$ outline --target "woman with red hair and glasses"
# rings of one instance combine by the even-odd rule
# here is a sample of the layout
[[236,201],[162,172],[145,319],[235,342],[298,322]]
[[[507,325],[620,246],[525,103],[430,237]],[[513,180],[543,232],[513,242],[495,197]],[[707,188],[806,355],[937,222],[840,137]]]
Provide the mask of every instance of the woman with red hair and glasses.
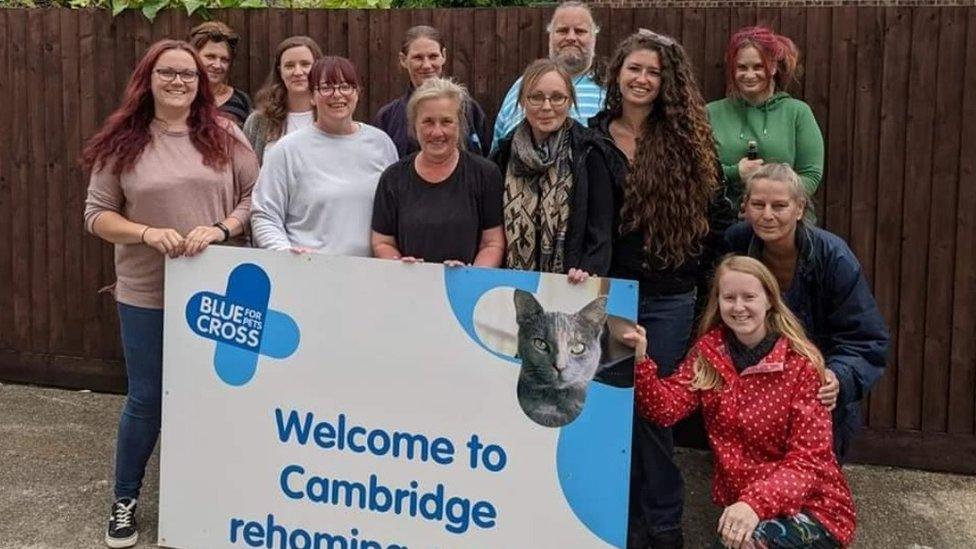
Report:
[[210,86],[200,84],[206,69],[190,43],[166,39],[151,46],[138,64],[127,85],[122,104],[87,143],[81,161],[91,175],[84,218],[87,230],[115,245],[116,293],[129,389],[118,432],[113,503],[105,539],[109,547],[131,547],[138,539],[135,517],[136,504],[147,462],[157,441],[160,427],[162,351],[164,254],[173,258],[200,254],[213,242],[223,242],[244,232],[250,217],[250,194],[258,172],[257,160],[244,136],[232,121],[218,114]]
[[[738,207],[741,201],[743,181],[764,163],[776,162],[789,164],[800,176],[807,195],[812,197],[820,184],[823,172],[824,152],[823,136],[811,109],[805,102],[792,98],[785,90],[797,79],[799,51],[790,39],[762,26],[742,28],[731,37],[725,56],[726,66],[727,97],[707,105],[714,135],[730,196]],[[811,222],[816,219],[811,208],[807,217]]]

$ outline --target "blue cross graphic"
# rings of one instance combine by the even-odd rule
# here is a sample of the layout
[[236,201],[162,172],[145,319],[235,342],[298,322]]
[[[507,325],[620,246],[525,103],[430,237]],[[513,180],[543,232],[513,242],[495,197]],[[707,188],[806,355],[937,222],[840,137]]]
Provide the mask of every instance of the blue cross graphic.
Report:
[[185,312],[187,321],[192,331],[202,337],[215,341],[214,365],[218,377],[231,386],[241,386],[249,382],[254,376],[260,355],[278,359],[286,358],[296,351],[300,340],[300,331],[294,319],[285,313],[268,308],[271,288],[270,278],[261,267],[249,262],[236,266],[229,275],[225,295],[207,291],[198,292],[188,301]]

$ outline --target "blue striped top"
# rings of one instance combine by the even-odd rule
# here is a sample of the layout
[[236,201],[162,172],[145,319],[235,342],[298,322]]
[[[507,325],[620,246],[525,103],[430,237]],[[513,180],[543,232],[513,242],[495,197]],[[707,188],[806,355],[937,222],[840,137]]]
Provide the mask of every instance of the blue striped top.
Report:
[[[593,79],[591,73],[587,73],[574,78],[573,82],[577,99],[576,107],[570,110],[570,116],[586,126],[588,119],[596,115],[603,107],[605,92]],[[498,142],[511,133],[524,118],[524,112],[518,102],[518,92],[523,78],[519,77],[507,92],[495,121],[491,149],[493,153],[497,148]]]

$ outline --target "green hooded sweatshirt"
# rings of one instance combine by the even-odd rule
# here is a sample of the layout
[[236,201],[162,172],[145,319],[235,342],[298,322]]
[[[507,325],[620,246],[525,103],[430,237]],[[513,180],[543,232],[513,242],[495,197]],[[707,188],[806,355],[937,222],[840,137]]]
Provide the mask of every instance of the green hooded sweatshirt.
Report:
[[787,92],[777,92],[762,104],[755,106],[742,99],[727,98],[709,103],[707,107],[725,177],[730,186],[729,195],[737,205],[741,199],[742,183],[738,170],[738,162],[747,155],[748,141],[757,141],[759,157],[766,162],[780,162],[790,164],[798,174],[809,196],[813,195],[821,182],[824,158],[824,144],[822,134],[810,107],[805,102],[792,98]]

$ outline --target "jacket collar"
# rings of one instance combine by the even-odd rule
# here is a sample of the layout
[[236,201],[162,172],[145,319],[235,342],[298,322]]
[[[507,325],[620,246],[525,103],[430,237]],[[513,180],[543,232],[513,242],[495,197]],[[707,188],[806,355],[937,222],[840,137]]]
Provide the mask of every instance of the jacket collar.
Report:
[[705,335],[702,339],[702,345],[707,349],[713,351],[711,355],[719,357],[719,361],[714,366],[727,384],[731,383],[734,379],[750,375],[779,372],[784,371],[789,342],[785,337],[780,336],[772,350],[756,364],[746,368],[740,373],[736,371],[732,359],[723,339],[723,333],[724,327],[716,327]]
[[[815,271],[817,260],[812,241],[813,231],[805,221],[800,221],[797,225],[795,236],[795,240],[798,251],[798,259],[796,273],[804,277]],[[763,240],[756,235],[754,230],[750,230],[751,235],[747,253],[749,257],[762,261],[764,246]],[[789,288],[780,289],[785,293]]]

